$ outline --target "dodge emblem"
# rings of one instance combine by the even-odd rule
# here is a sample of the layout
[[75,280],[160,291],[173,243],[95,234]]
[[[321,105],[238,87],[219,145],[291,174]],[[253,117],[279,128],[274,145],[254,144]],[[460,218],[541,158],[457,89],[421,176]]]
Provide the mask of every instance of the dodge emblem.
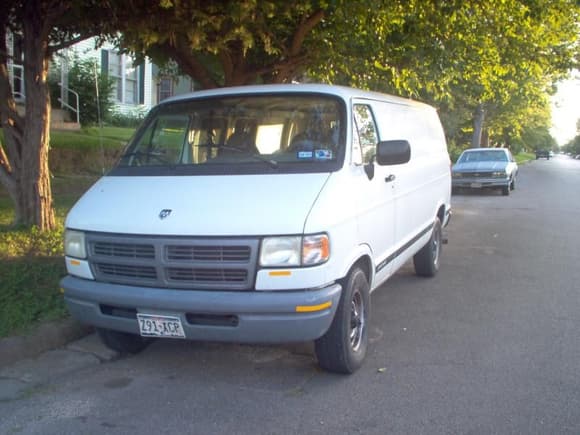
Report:
[[163,220],[164,219],[168,217],[171,214],[172,210],[170,209],[162,209],[159,214],[159,218]]

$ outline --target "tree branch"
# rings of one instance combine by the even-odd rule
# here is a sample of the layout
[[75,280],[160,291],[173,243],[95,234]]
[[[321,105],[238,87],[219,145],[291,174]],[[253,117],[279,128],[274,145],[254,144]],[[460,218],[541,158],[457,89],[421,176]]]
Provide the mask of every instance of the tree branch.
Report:
[[319,9],[305,19],[301,21],[293,35],[291,43],[287,53],[289,57],[296,56],[301,52],[303,43],[308,33],[317,25],[321,22],[325,15],[325,11],[323,9]]
[[205,89],[210,89],[219,87],[219,85],[213,77],[207,67],[199,61],[194,52],[189,48],[188,44],[180,39],[176,39],[173,43],[166,43],[160,48],[167,50],[169,56],[175,59],[186,74],[195,80]]

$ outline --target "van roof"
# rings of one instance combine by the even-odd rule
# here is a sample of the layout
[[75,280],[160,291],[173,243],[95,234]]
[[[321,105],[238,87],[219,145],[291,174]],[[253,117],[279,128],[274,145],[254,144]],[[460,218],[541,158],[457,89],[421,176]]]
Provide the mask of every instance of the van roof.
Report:
[[219,88],[208,90],[202,90],[176,96],[164,100],[159,104],[164,104],[179,101],[218,96],[281,93],[315,93],[332,95],[337,96],[345,100],[349,100],[352,98],[364,98],[385,101],[398,104],[411,105],[430,107],[426,104],[417,101],[382,93],[362,90],[344,86],[321,84],[268,84],[266,85],[255,85]]

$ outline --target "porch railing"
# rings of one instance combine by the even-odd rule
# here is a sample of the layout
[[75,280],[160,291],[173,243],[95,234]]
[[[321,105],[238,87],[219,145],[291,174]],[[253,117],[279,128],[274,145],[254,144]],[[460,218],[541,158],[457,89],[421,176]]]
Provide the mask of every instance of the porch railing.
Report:
[[74,95],[76,102],[76,107],[71,106],[70,104],[59,97],[58,100],[61,104],[61,108],[66,108],[70,110],[76,114],[76,120],[77,124],[80,124],[80,115],[79,94],[68,87],[63,86],[63,84],[59,82],[59,86],[61,86],[62,90],[68,94]]
[[[26,97],[24,82],[24,70],[22,65],[14,64],[8,64],[9,74],[9,78],[14,97],[18,101],[24,101]],[[58,98],[61,108],[65,108],[73,112],[76,116],[76,120],[77,124],[80,124],[80,113],[79,94],[73,90],[65,86],[60,82],[59,85],[62,89],[61,95],[66,96],[66,101],[70,95],[73,95],[76,103],[75,107],[62,99],[64,98]]]
[[14,64],[10,63],[8,66],[9,72],[9,78],[11,87],[13,91],[14,98],[17,100],[25,100],[24,74],[24,70],[22,65]]

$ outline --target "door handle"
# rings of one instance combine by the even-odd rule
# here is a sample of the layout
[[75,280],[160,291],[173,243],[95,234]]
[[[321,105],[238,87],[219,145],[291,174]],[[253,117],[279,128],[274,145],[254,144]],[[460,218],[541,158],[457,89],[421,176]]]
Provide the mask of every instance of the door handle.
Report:
[[385,182],[390,183],[388,182],[393,182],[396,178],[397,177],[393,174],[391,174],[385,178]]

